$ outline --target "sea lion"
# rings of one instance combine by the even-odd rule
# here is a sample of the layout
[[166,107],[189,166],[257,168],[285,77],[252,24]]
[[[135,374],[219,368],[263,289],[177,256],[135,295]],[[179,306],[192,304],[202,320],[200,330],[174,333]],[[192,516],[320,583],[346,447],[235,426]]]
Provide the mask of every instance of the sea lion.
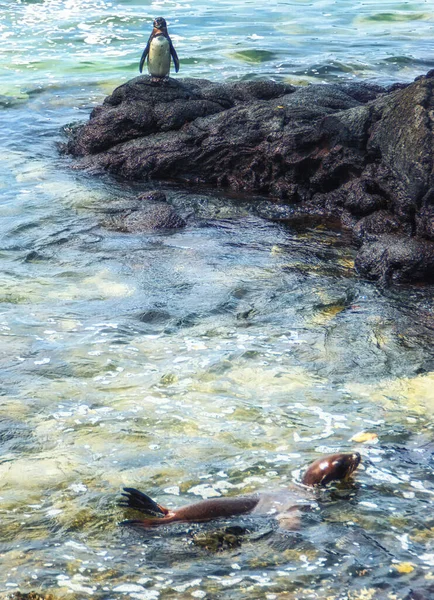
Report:
[[168,34],[166,20],[161,17],[157,17],[153,23],[153,29],[141,58],[139,68],[141,74],[142,72],[144,63],[147,57],[148,71],[153,78],[161,79],[167,77],[170,71],[170,62],[172,56],[175,67],[175,71],[179,72],[179,59]]
[[[132,525],[147,528],[177,522],[204,522],[219,518],[226,518],[238,515],[249,514],[275,514],[279,521],[285,522],[288,529],[293,525],[291,515],[300,508],[300,488],[294,486],[285,490],[280,490],[275,493],[259,493],[246,496],[215,498],[202,501],[175,509],[168,509],[158,504],[147,495],[133,488],[124,488],[123,496],[120,506],[140,511],[150,517],[142,520],[133,520],[125,521],[121,524]],[[346,479],[354,472],[360,463],[361,457],[358,452],[334,454],[320,458],[311,464],[304,474],[301,483],[308,487],[323,486],[333,481]]]

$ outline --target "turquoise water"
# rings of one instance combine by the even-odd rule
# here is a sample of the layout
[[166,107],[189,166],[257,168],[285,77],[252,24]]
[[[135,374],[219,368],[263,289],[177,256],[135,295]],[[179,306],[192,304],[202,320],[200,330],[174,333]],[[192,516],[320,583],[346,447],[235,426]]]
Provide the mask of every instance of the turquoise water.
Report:
[[97,2],[90,0],[60,1],[5,2],[0,19],[1,41],[2,94],[24,98],[32,91],[49,88],[54,93],[68,90],[76,99],[76,106],[93,101],[111,86],[137,74],[138,60],[151,29],[152,19],[159,14],[165,15],[182,64],[181,72],[184,76],[207,77],[214,79],[268,76],[279,79],[322,80],[353,77],[386,82],[408,80],[434,66],[432,43],[434,24],[434,10],[431,1],[403,2],[366,0],[362,2],[335,1],[249,2],[197,2],[193,4],[173,2]]
[[[134,197],[145,187],[71,170],[71,162],[57,153],[64,125],[87,119],[90,110],[118,85],[138,74],[138,62],[155,16],[165,16],[181,62],[180,75],[214,79],[267,77],[301,83],[358,79],[387,83],[410,80],[434,66],[432,47],[434,12],[431,2],[222,2],[218,3],[49,1],[4,2],[0,14],[0,178],[0,596],[19,590],[49,591],[61,598],[268,598],[404,599],[411,589],[422,589],[428,598],[434,575],[433,468],[433,288],[413,287],[384,291],[353,276],[354,252],[345,233],[316,224],[291,230],[258,218],[254,200],[154,183],[188,221],[186,230],[136,235],[108,231],[103,224],[111,204]],[[136,486],[174,507],[197,499],[284,487],[297,478],[300,468],[324,453],[355,449],[363,454],[364,466],[353,482],[324,492],[298,532],[282,532],[271,518],[194,526],[179,525],[144,535],[118,527],[118,522],[129,516],[117,506],[121,486]],[[216,547],[211,543],[228,524],[242,528],[242,536]]]

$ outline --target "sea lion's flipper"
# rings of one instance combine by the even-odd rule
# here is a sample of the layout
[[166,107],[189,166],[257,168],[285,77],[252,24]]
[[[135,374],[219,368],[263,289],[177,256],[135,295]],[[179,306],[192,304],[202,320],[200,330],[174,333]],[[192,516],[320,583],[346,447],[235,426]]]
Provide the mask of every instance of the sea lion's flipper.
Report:
[[146,59],[149,53],[150,48],[150,44],[151,38],[150,38],[143,52],[140,62],[139,69],[140,73],[142,73],[143,67]]
[[161,518],[168,514],[168,509],[159,505],[151,498],[142,492],[134,488],[124,488],[122,495],[124,497],[119,504],[121,506],[137,510],[151,516]]
[[179,70],[179,60],[176,52],[172,43],[171,39],[169,37],[170,51],[174,64],[176,74]]

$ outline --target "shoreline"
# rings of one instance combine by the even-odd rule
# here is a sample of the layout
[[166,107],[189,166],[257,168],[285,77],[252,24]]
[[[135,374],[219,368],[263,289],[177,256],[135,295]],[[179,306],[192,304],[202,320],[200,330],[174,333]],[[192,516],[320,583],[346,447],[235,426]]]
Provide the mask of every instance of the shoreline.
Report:
[[434,278],[434,193],[431,109],[434,105],[434,70],[410,84],[396,84],[388,88],[364,83],[321,84],[298,88],[269,81],[214,83],[206,80],[182,79],[153,82],[146,76],[138,77],[118,87],[91,113],[89,121],[74,129],[63,151],[79,159],[73,168],[83,168],[93,173],[108,172],[127,180],[163,181],[167,178],[182,183],[198,184],[266,197],[277,204],[275,212],[270,202],[265,218],[289,223],[304,216],[335,217],[352,232],[355,245],[359,247],[356,266],[362,276],[388,284],[393,282],[430,281]]

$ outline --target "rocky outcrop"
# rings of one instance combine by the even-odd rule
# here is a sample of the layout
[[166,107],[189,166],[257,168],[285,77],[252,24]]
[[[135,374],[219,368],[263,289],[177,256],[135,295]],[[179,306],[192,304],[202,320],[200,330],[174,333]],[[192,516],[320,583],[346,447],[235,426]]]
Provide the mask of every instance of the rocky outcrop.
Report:
[[91,115],[89,122],[74,131],[67,145],[67,152],[79,158],[78,166],[96,171],[108,171],[129,179],[153,179],[203,183],[268,196],[271,201],[261,204],[261,213],[272,219],[289,222],[303,215],[334,216],[354,231],[355,243],[361,246],[357,260],[357,268],[365,276],[386,281],[434,278],[434,206],[433,149],[434,71],[408,85],[395,85],[389,88],[363,83],[348,83],[299,87],[267,81],[220,84],[204,80],[184,79],[155,83],[145,76],[136,78],[118,88]]

